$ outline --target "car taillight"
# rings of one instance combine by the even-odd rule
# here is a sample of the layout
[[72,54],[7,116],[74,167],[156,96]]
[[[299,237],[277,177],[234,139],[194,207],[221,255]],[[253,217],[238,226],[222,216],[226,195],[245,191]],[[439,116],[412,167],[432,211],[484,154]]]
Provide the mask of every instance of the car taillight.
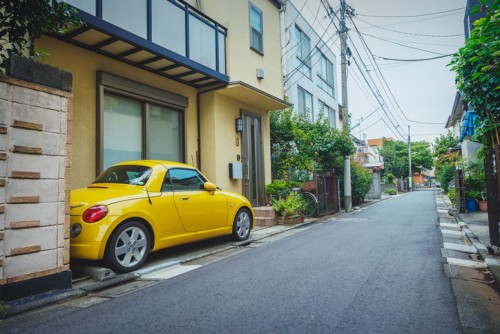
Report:
[[102,219],[106,216],[108,212],[108,208],[105,206],[95,206],[88,208],[83,214],[83,220],[88,223],[93,223],[97,222]]

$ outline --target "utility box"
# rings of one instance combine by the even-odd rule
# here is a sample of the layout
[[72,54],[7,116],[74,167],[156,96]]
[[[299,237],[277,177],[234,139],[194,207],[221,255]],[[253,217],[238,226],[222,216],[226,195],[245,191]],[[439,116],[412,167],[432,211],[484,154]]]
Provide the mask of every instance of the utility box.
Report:
[[229,175],[231,179],[242,179],[242,163],[238,162],[232,162],[234,163],[229,163]]

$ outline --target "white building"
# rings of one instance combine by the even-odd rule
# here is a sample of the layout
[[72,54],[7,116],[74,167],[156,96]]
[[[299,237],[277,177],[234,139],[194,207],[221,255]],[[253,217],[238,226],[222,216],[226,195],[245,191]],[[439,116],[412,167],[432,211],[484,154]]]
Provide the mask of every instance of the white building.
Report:
[[339,111],[337,93],[336,57],[331,48],[331,41],[329,45],[321,38],[326,35],[324,31],[316,31],[299,12],[291,1],[287,1],[285,9],[282,13],[282,42],[283,46],[282,61],[284,80],[284,91],[288,101],[294,105],[294,111],[314,122],[318,118],[321,111],[328,119],[332,127],[339,128]]

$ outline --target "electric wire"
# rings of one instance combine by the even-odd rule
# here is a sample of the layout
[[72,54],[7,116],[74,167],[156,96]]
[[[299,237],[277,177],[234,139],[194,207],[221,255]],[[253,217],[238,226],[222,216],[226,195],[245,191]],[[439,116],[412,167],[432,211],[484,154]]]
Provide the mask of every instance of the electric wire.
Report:
[[397,17],[401,18],[406,17],[410,17],[408,18],[415,17],[429,16],[433,15],[446,13],[458,11],[462,11],[466,8],[464,7],[460,7],[462,8],[459,8],[443,11],[428,13],[424,14],[408,15],[372,15],[364,14],[356,12],[356,15],[368,17],[380,17],[382,18]]
[[439,35],[429,34],[421,34],[405,32],[387,28],[376,25],[373,24],[362,19],[358,17],[357,19],[373,27],[393,32],[397,33],[410,35],[417,36],[433,37],[438,38],[455,37],[460,36],[464,36],[464,34],[463,33],[459,34]]

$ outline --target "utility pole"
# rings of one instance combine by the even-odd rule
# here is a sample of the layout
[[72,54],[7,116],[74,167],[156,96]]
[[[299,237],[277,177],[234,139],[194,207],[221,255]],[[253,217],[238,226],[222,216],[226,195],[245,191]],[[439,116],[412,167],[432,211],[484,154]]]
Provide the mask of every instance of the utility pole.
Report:
[[410,129],[410,125],[408,125],[408,156],[409,162],[408,173],[408,183],[409,187],[408,191],[411,191],[412,189],[412,178],[411,159],[411,144]]
[[[349,135],[350,127],[348,115],[347,80],[347,61],[346,57],[347,51],[347,31],[345,23],[345,17],[346,5],[345,0],[340,0],[340,20],[341,52],[341,69],[342,91],[342,106],[343,128]],[[352,212],[352,199],[350,161],[350,156],[348,155],[344,157],[344,206],[346,212]]]

